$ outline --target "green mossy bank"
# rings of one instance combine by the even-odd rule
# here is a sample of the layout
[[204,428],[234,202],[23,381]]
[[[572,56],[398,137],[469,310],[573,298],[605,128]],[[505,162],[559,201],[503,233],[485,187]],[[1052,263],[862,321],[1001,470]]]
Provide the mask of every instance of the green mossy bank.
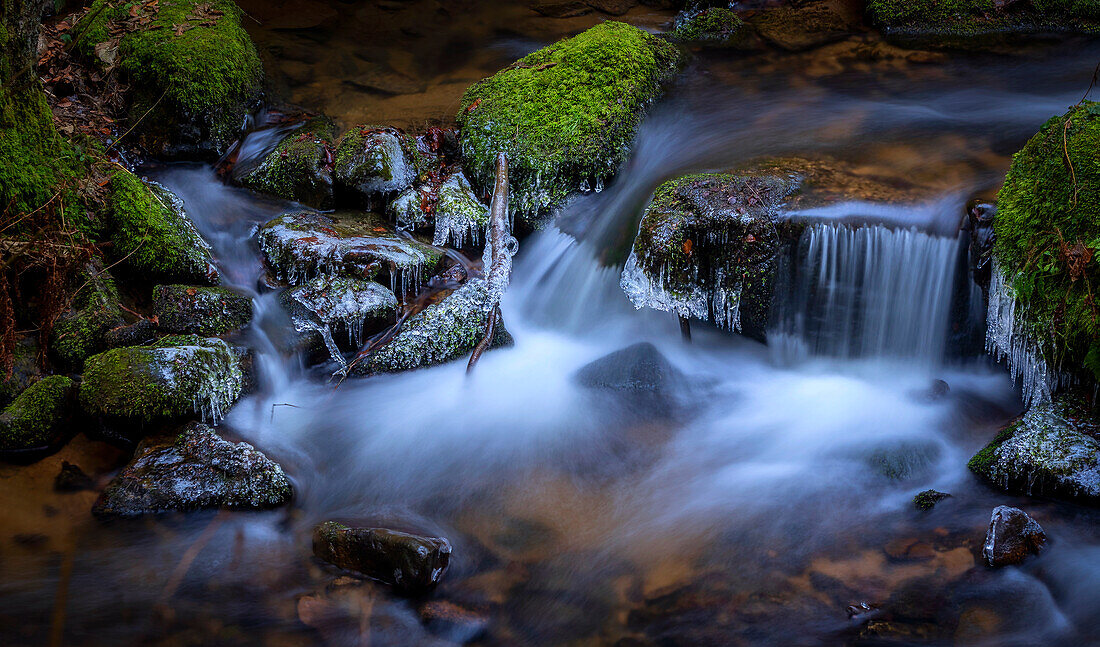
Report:
[[480,187],[491,187],[497,153],[506,152],[510,161],[511,212],[532,225],[573,193],[598,187],[611,178],[627,155],[638,126],[648,105],[658,96],[662,84],[676,72],[681,54],[674,46],[639,29],[623,23],[607,21],[578,35],[537,51],[466,90],[457,119],[461,129],[461,146],[469,178]]
[[[232,0],[193,1],[189,0],[160,0],[155,10],[146,5],[110,0],[96,0],[77,32],[80,50],[87,56],[94,57],[108,65],[117,64],[127,75],[134,90],[130,127],[142,119],[138,129],[145,147],[155,154],[171,156],[199,154],[207,156],[221,154],[238,135],[251,104],[258,99],[263,81],[262,65],[255,46],[241,25],[241,12]],[[113,48],[112,32],[124,31]]]
[[998,212],[994,227],[996,235],[994,254],[1020,304],[1016,317],[1030,339],[1038,341],[1048,363],[1059,371],[1100,375],[1100,306],[1094,298],[1100,288],[1100,261],[1094,255],[1100,251],[1100,103],[1086,102],[1059,117],[1053,117],[1016,153],[998,198]]
[[1075,32],[1100,33],[1100,4],[1094,0],[1038,0],[1028,3],[1015,3],[996,0],[869,0],[866,9],[869,19],[891,36],[952,45],[972,43],[976,37],[998,34],[1059,32]]

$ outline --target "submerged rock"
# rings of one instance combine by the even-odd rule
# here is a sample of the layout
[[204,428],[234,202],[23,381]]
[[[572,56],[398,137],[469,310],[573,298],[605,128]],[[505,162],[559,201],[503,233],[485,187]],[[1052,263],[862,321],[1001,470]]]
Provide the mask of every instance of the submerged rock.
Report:
[[67,461],[62,461],[62,465],[59,472],[54,479],[54,490],[60,492],[75,492],[95,489],[95,483],[80,467]]
[[976,454],[968,463],[969,468],[998,487],[1010,492],[1073,499],[1096,504],[1100,502],[1100,425],[1096,423],[1087,407],[1076,401],[1060,398],[1051,403],[1035,405],[1019,419],[1006,426],[991,443]]
[[940,445],[930,441],[903,441],[870,448],[864,461],[875,471],[888,478],[896,480],[906,480],[926,474],[942,453]]
[[581,367],[574,376],[574,381],[583,386],[589,388],[641,394],[658,397],[667,396],[682,387],[685,381],[685,375],[674,366],[650,342],[640,342],[609,354]]
[[[218,157],[238,136],[252,105],[259,99],[264,74],[257,50],[241,25],[241,12],[232,0],[184,0],[168,3],[118,3],[107,0],[97,0],[77,27],[77,49],[109,70],[117,67],[125,74],[133,93],[130,114],[142,146],[157,156],[189,156]],[[130,28],[132,22],[143,23],[141,28]]]
[[1000,0],[982,0],[974,2],[943,2],[935,0],[868,0],[866,10],[868,18],[894,40],[902,42],[949,46],[973,46],[987,41],[992,37],[1015,34],[1050,33],[1054,32],[1093,33],[1100,31],[1100,5],[1090,2],[1019,2]]
[[388,272],[392,289],[399,293],[418,288],[425,273],[433,268],[442,256],[442,252],[412,238],[401,237],[383,220],[371,213],[341,212],[324,215],[314,212],[296,212],[278,216],[261,227],[256,236],[265,259],[279,279],[293,285],[300,285],[320,275],[336,275],[365,280],[373,279],[384,269]]
[[66,423],[72,411],[73,398],[75,391],[73,381],[65,376],[53,375],[36,382],[24,391],[0,413],[0,450],[25,450],[48,446],[56,442],[67,431]]
[[396,128],[360,125],[344,134],[336,148],[334,174],[336,183],[341,191],[358,196],[368,207],[372,198],[381,194],[393,194],[409,188],[418,176],[419,156],[414,139]]
[[393,321],[399,303],[391,290],[375,282],[343,277],[321,276],[303,285],[286,290],[281,296],[281,301],[288,313],[295,329],[302,337],[305,344],[320,342],[333,354],[338,357],[339,351],[335,347],[334,336],[345,334],[349,344],[357,348],[362,345],[364,330],[372,330]]
[[318,558],[346,569],[355,571],[393,586],[402,594],[417,595],[429,592],[440,582],[447,569],[452,548],[445,538],[416,535],[383,528],[351,528],[329,520],[317,526],[313,533],[313,551]]
[[838,3],[827,0],[811,0],[807,2],[787,3],[781,6],[756,12],[747,20],[764,39],[781,48],[790,51],[802,51],[840,40],[849,36],[858,25],[858,15],[845,13],[842,3]]
[[951,496],[950,494],[941,492],[931,489],[920,492],[914,496],[913,501],[914,505],[919,509],[923,511],[930,511],[940,501]]
[[70,308],[55,321],[50,347],[55,356],[65,365],[78,369],[82,366],[87,357],[108,348],[108,332],[124,325],[118,291],[112,277],[99,262],[89,262],[76,274],[72,288],[75,292]]
[[411,187],[398,196],[390,205],[389,210],[399,226],[408,229],[418,229],[427,224],[429,217],[434,219],[434,233],[433,246],[449,245],[460,248],[467,244],[477,244],[489,223],[489,208],[480,201],[464,174],[460,170],[448,175],[436,188],[429,185]]
[[292,496],[292,487],[282,468],[248,443],[234,443],[221,439],[210,426],[192,421],[173,434],[146,439],[138,446],[130,463],[108,485],[94,504],[93,514],[102,517],[127,517],[170,511],[184,511],[213,508],[241,510],[270,508],[286,504]]
[[678,42],[689,43],[712,47],[738,47],[744,45],[751,36],[752,29],[728,7],[710,7],[694,10],[686,10],[677,15],[671,37]]
[[1017,508],[1002,505],[993,510],[983,549],[983,555],[990,566],[1002,566],[1020,563],[1031,554],[1038,554],[1045,545],[1046,535],[1042,527],[1023,511]]
[[251,321],[253,314],[252,300],[250,296],[228,288],[178,285],[157,285],[153,292],[153,310],[161,330],[173,333],[188,333],[200,335],[219,335],[243,328]]
[[265,193],[321,209],[332,208],[334,199],[333,191],[332,152],[335,127],[330,120],[319,118],[308,122],[299,129],[289,134],[255,167],[238,179],[240,185]]
[[122,419],[139,423],[156,419],[198,414],[217,422],[241,393],[243,377],[238,358],[225,341],[215,338],[204,338],[193,335],[167,336],[153,345],[114,349],[92,357],[87,361],[80,391],[80,402],[87,413],[109,419]]
[[202,284],[217,284],[218,271],[214,264],[210,247],[203,239],[184,210],[182,200],[160,185],[153,183],[146,183],[127,171],[119,170],[111,179],[109,185],[110,215],[107,222],[113,244],[113,254],[142,277],[151,280],[176,280]]
[[461,129],[461,145],[466,171],[477,187],[492,186],[497,154],[503,152],[508,155],[510,183],[510,211],[527,224],[538,225],[550,211],[578,191],[599,190],[625,159],[637,128],[649,104],[658,96],[662,85],[676,70],[681,56],[676,48],[660,39],[628,24],[606,21],[578,35],[537,51],[466,90],[457,119]]
[[[429,306],[406,321],[399,332],[390,342],[374,351],[363,361],[355,364],[352,371],[358,374],[370,374],[410,370],[453,361],[470,353],[483,338],[489,313],[487,306],[490,299],[488,284],[484,279],[474,278],[439,302]],[[490,348],[509,346],[514,343],[511,336],[505,328],[502,319],[498,318],[494,325],[494,334]]]

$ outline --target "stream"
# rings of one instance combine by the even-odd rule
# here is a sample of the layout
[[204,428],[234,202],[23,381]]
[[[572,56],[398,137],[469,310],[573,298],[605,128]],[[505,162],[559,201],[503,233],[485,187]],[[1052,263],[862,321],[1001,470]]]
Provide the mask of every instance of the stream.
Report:
[[[1024,405],[1004,367],[961,347],[951,323],[952,300],[965,295],[968,326],[983,331],[985,311],[966,271],[960,227],[968,198],[994,195],[1014,153],[1045,119],[1081,98],[1100,53],[1097,42],[1062,42],[1012,54],[952,54],[931,66],[860,60],[849,65],[816,53],[698,54],[642,125],[629,160],[609,186],[570,202],[550,227],[522,238],[502,312],[516,346],[486,353],[469,379],[463,362],[335,384],[331,366],[313,366],[283,350],[290,325],[273,292],[259,288],[264,267],[251,235],[289,205],[228,186],[206,165],[166,165],[144,171],[176,193],[214,251],[225,282],[254,294],[255,319],[236,341],[253,349],[260,388],[234,405],[219,428],[228,437],[246,440],[284,466],[296,491],[289,511],[196,514],[105,525],[88,517],[82,494],[54,512],[46,527],[56,550],[5,552],[0,563],[0,619],[20,624],[9,644],[45,644],[64,580],[65,645],[253,645],[436,645],[872,645],[1006,645],[1095,644],[1100,625],[1100,511],[1050,500],[1006,495],[979,482],[965,464]],[[787,262],[791,280],[778,299],[767,345],[697,323],[686,345],[674,315],[633,307],[619,286],[625,250],[656,185],[689,171],[728,168],[760,156],[828,154],[876,177],[913,181],[927,188],[928,200],[901,206],[845,201],[803,214],[814,221]],[[311,559],[310,530],[325,519],[438,533],[454,546],[450,571],[431,599],[478,611],[479,622],[424,623],[421,600],[404,600],[370,584],[332,588],[330,573]],[[577,385],[573,374],[591,361],[640,342],[651,343],[682,376],[666,396],[642,403],[604,398]],[[1002,504],[1023,506],[1046,530],[1051,544],[1040,558],[994,571],[979,556],[991,508]],[[545,44],[537,33],[523,37],[487,29],[480,65],[494,66]],[[326,96],[315,80],[297,99],[352,122],[365,110],[343,87]],[[413,91],[381,101],[378,110],[402,110],[408,124],[432,121],[449,103],[442,95],[416,115]],[[868,612],[845,610],[864,603],[893,611],[888,634],[860,633]],[[930,513],[916,511],[911,498],[929,487],[952,494]],[[415,91],[462,92],[449,67]],[[324,601],[324,619],[309,627],[301,621],[303,599]],[[40,492],[53,475],[28,470],[21,492]],[[30,495],[14,515],[36,516],[47,496]],[[936,379],[950,385],[946,397],[924,397]],[[89,452],[90,440],[77,440],[59,456]]]

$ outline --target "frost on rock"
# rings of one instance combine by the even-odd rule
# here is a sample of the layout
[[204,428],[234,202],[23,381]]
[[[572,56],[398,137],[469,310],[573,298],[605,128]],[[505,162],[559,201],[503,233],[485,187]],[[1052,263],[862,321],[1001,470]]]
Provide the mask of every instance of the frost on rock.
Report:
[[401,237],[377,215],[359,212],[338,212],[330,215],[313,212],[296,212],[278,216],[261,227],[256,235],[262,254],[278,279],[293,285],[301,285],[321,275],[335,275],[364,280],[375,278],[383,269],[388,273],[391,290],[400,294],[419,289],[426,271],[430,271],[440,259],[441,252],[410,237]]
[[287,310],[296,331],[301,335],[310,336],[316,332],[335,362],[344,364],[343,357],[333,338],[333,330],[346,333],[349,345],[357,348],[362,345],[364,327],[371,323],[383,322],[392,320],[397,309],[398,302],[393,292],[378,283],[343,277],[321,276],[304,285],[288,289],[282,296],[282,301]]
[[1019,419],[1006,427],[993,442],[972,458],[969,464],[971,469],[999,487],[1011,492],[1085,500],[1092,503],[1100,503],[1100,442],[1096,439],[1100,430],[1086,406],[1073,400],[1059,398],[1053,401],[1035,405]]
[[1050,370],[1041,349],[1020,323],[1016,296],[995,257],[991,274],[987,315],[986,350],[998,361],[1005,360],[1013,380],[1020,385],[1025,406],[1043,405],[1050,402],[1052,393],[1057,386],[1057,376]]
[[[369,374],[409,370],[448,362],[463,356],[474,348],[483,336],[491,307],[489,282],[484,279],[474,278],[441,301],[428,307],[408,320],[394,339],[369,355],[366,361],[355,364],[354,373]],[[491,347],[507,346],[513,341],[498,317]]]
[[460,170],[446,177],[435,189],[430,185],[419,185],[408,188],[390,203],[388,210],[399,228],[411,230],[427,228],[430,219],[434,220],[434,232],[433,245],[439,246],[450,245],[459,249],[467,244],[475,245],[479,243],[488,224],[490,209],[479,201],[469,182]]
[[204,420],[219,421],[241,393],[244,380],[238,357],[224,340],[190,335],[164,337],[154,345],[113,349],[92,357],[86,363],[79,397],[84,410],[93,415],[142,421],[196,414]]
[[356,193],[367,199],[379,194],[393,194],[404,190],[411,185],[417,176],[415,142],[408,135],[394,128],[384,127],[358,126],[344,135],[336,148],[334,174],[336,183],[345,190]]

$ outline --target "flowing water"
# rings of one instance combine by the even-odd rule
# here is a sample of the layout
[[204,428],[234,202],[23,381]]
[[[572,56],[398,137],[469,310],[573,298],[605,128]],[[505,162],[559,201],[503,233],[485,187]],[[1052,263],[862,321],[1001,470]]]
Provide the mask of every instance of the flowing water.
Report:
[[[53,630],[68,644],[490,644],[723,645],[972,644],[1002,645],[1089,644],[1100,628],[1100,514],[1088,508],[997,493],[976,481],[964,465],[1023,404],[1003,366],[956,349],[955,299],[981,299],[959,266],[961,208],[968,196],[994,190],[1013,153],[1044,119],[1080,98],[1100,48],[1075,42],[1014,55],[955,55],[935,66],[895,67],[891,62],[838,65],[828,54],[700,55],[644,123],[629,161],[606,190],[574,200],[552,227],[523,239],[502,312],[517,345],[485,354],[470,380],[462,363],[333,384],[326,370],[279,351],[290,326],[271,293],[255,291],[263,269],[250,238],[254,227],[287,207],[226,186],[205,166],[173,166],[149,172],[179,195],[217,255],[227,282],[255,293],[256,318],[240,339],[257,353],[261,388],[231,409],[220,430],[254,444],[285,466],[297,492],[290,510],[253,514],[206,513],[105,525],[89,517],[92,494],[5,498],[8,536],[0,556],[3,644],[46,644]],[[686,170],[729,167],[761,155],[834,154],[869,174],[921,183],[928,199],[910,204],[839,203],[804,215],[815,219],[789,257],[767,345],[698,325],[688,346],[668,313],[634,309],[618,285],[627,245],[655,185]],[[332,574],[310,558],[310,530],[326,518],[443,534],[454,546],[451,570],[432,597],[474,610],[486,623],[425,624],[417,615],[425,601],[397,599],[374,585],[331,585]],[[667,399],[640,404],[606,398],[580,388],[571,376],[586,363],[640,341],[651,342],[684,376]],[[997,504],[1023,505],[1051,535],[1050,550],[1018,567],[990,570],[979,559],[990,511]],[[7,481],[18,492],[44,491],[62,459],[78,460],[89,473],[106,475],[125,457],[80,438],[37,470],[26,469]],[[889,612],[890,626],[859,637],[867,617],[849,620],[845,607],[865,603]],[[911,497],[927,487],[952,493],[931,514],[917,513]],[[968,303],[961,323],[981,327],[982,305]],[[519,47],[512,36],[497,36],[478,47]],[[929,397],[935,378],[950,385],[947,397]]]

